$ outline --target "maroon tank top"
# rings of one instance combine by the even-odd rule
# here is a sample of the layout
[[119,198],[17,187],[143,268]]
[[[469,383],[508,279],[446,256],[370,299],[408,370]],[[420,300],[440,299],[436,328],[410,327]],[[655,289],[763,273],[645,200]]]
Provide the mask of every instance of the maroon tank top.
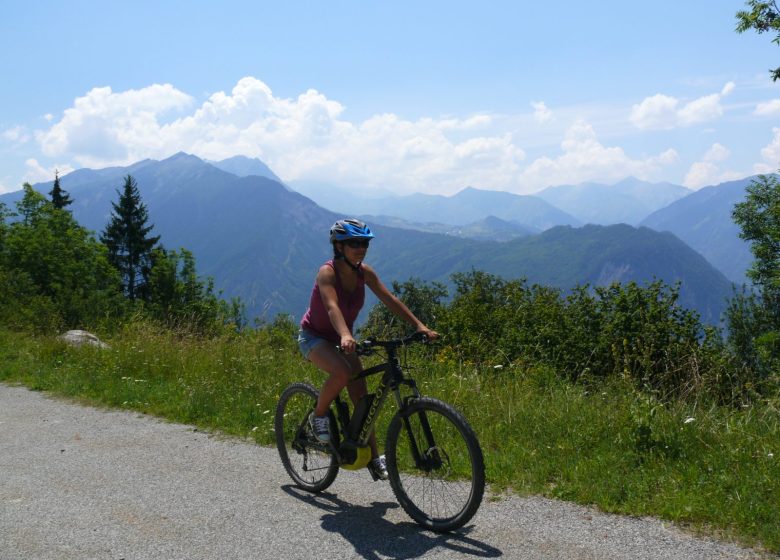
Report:
[[[300,323],[301,328],[336,344],[340,343],[340,337],[331,322],[321,296],[319,287],[315,278],[314,286],[311,293],[309,306]],[[355,321],[364,304],[365,294],[365,278],[362,270],[358,270],[357,284],[355,289],[351,292],[346,292],[342,285],[338,271],[331,259],[324,264],[333,268],[336,276],[336,290],[338,301],[338,306],[345,320],[347,326],[351,333]]]

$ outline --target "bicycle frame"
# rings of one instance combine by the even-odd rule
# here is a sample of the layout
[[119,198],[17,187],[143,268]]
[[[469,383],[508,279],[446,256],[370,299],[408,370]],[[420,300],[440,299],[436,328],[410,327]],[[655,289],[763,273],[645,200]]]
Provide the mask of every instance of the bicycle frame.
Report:
[[361,371],[354,379],[362,379],[380,373],[384,373],[374,393],[374,398],[359,431],[357,441],[358,445],[367,445],[376,420],[384,405],[389,393],[392,392],[395,396],[399,409],[403,409],[404,403],[400,393],[401,384],[409,386],[417,397],[421,396],[413,379],[405,377],[397,355],[397,350],[393,347],[387,347],[387,361]]
[[[403,413],[409,398],[417,398],[421,396],[414,379],[405,376],[397,354],[397,346],[393,345],[383,346],[387,353],[387,361],[363,370],[354,379],[362,379],[380,373],[384,373],[374,393],[374,398],[360,427],[356,444],[361,447],[368,445],[369,439],[380,411],[381,411],[390,392],[394,394],[405,428],[412,444],[412,452],[417,467],[429,469],[440,466],[441,460],[436,451],[434,439],[427,417],[424,413],[419,415],[420,420],[427,443],[426,449],[421,452],[408,419]],[[342,432],[346,437],[349,423],[349,415],[347,406],[338,395],[335,400]],[[413,395],[402,398],[400,389],[403,384],[411,388]]]

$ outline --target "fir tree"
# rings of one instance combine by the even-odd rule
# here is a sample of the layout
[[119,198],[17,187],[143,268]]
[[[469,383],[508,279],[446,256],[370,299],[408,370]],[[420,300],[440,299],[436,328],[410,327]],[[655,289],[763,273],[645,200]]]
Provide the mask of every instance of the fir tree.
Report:
[[61,188],[58,173],[55,169],[55,178],[53,187],[49,194],[50,194],[53,206],[58,209],[62,209],[71,204],[73,201],[67,192]]
[[101,241],[106,245],[110,262],[118,269],[121,275],[125,292],[130,300],[147,299],[147,285],[152,263],[152,255],[160,236],[149,236],[154,225],[147,225],[148,217],[147,206],[143,205],[136,181],[129,174],[125,179],[123,192],[119,193],[119,203],[112,203],[113,209],[111,219],[101,235]]

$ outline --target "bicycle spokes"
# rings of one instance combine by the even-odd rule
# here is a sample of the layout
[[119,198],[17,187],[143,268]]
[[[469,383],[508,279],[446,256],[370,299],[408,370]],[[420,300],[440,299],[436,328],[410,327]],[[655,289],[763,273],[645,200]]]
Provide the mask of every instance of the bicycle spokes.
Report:
[[461,526],[471,518],[480,504],[484,488],[484,465],[481,451],[473,431],[459,413],[446,404],[434,399],[419,399],[398,415],[393,421],[388,432],[387,445],[388,470],[392,487],[401,505],[415,521],[436,531],[447,531]]
[[277,407],[274,426],[276,435],[277,447],[285,469],[298,486],[312,492],[320,491],[328,487],[334,480],[338,472],[338,463],[336,458],[320,443],[315,440],[308,425],[308,418],[315,405],[317,398],[317,391],[310,385],[303,383],[297,383],[288,387],[281,396]]

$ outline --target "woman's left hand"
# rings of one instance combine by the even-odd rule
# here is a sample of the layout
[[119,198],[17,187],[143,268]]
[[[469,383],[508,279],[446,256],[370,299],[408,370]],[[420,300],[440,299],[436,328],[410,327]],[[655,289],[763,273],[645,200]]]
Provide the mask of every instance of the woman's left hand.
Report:
[[426,325],[422,325],[417,328],[417,332],[423,333],[429,340],[434,340],[439,337],[439,333],[435,331],[430,329]]

